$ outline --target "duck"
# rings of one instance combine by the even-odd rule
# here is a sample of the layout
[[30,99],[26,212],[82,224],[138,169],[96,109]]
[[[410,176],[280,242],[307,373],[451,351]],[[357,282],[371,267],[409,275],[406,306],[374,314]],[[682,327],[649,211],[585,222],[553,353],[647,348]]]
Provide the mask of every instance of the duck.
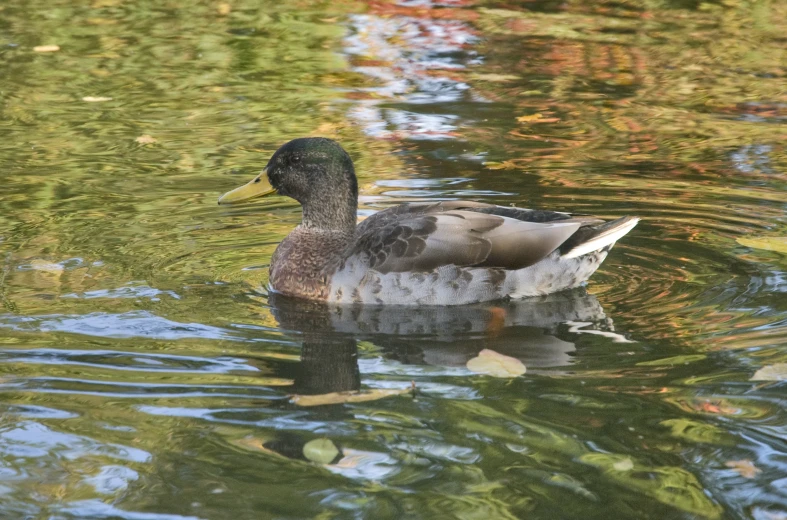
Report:
[[450,200],[405,203],[384,209],[358,222],[358,184],[352,159],[339,143],[328,138],[308,137],[291,140],[274,152],[261,172],[246,184],[220,196],[219,204],[235,204],[273,194],[290,197],[302,205],[302,221],[279,244],[269,262],[269,291],[291,297],[340,304],[415,305],[451,306],[545,295],[581,286],[597,270],[615,243],[635,227],[640,218],[628,215],[611,221],[556,211],[501,206],[474,201]]

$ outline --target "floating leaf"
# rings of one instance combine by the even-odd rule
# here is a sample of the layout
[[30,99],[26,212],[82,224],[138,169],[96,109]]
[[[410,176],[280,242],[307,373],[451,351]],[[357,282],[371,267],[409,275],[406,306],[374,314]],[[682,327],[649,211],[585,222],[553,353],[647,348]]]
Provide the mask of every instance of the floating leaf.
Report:
[[741,245],[752,248],[777,252],[787,254],[787,237],[760,237],[746,238],[740,237],[735,240]]
[[699,354],[693,355],[684,355],[665,358],[644,362],[637,363],[636,366],[669,366],[685,364],[705,359],[707,355]]
[[516,118],[518,122],[527,123],[552,123],[561,121],[556,117],[544,117],[540,112],[535,114],[521,116]]
[[224,2],[217,4],[217,11],[220,16],[225,16],[229,15],[232,9],[230,4],[225,2]]
[[110,97],[94,96],[86,96],[81,99],[86,102],[101,102],[110,101],[114,98]]
[[616,462],[612,464],[613,469],[620,471],[629,471],[633,469],[634,465],[633,461],[629,458],[625,458]]
[[508,166],[506,162],[491,161],[483,162],[483,166],[488,169],[495,170],[504,169]]
[[43,53],[52,52],[56,52],[60,50],[60,45],[56,45],[52,44],[54,45],[46,45],[36,46],[32,49],[36,52]]
[[732,461],[725,462],[725,466],[731,468],[745,478],[751,479],[757,477],[755,476],[763,471],[758,468],[753,464],[751,460],[745,459],[744,460]]
[[375,389],[363,391],[356,391],[338,392],[316,395],[295,395],[291,396],[291,402],[300,406],[313,406],[335,404],[363,402],[376,400],[391,396],[405,394],[409,392],[409,388],[403,389]]
[[320,438],[307,442],[303,447],[303,453],[306,458],[311,461],[322,464],[329,464],[335,460],[340,453],[340,451],[336,445],[329,439],[325,438]]
[[524,115],[516,118],[518,122],[531,122],[539,120],[543,118],[543,115],[539,113],[535,113],[537,114],[528,115]]
[[57,263],[49,262],[45,260],[39,259],[35,259],[30,262],[28,266],[33,270],[42,271],[50,273],[60,273],[64,271],[64,267]]
[[488,73],[477,73],[470,75],[472,79],[480,81],[499,82],[505,82],[517,80],[521,80],[520,76],[508,74]]
[[479,374],[490,375],[496,377],[516,377],[526,373],[526,367],[522,362],[515,358],[503,355],[489,349],[484,349],[474,358],[467,362],[467,368],[471,371]]
[[782,381],[787,380],[787,363],[776,363],[776,364],[764,366],[755,372],[751,379],[757,381]]
[[147,134],[145,134],[136,138],[135,141],[140,144],[152,144],[157,142],[157,139]]

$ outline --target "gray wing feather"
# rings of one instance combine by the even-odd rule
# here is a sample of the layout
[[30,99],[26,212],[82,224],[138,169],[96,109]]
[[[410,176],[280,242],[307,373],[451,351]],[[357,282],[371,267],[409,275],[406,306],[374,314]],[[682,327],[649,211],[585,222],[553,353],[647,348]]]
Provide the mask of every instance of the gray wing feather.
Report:
[[361,259],[368,267],[380,272],[429,271],[443,265],[490,267],[509,269],[520,269],[538,262],[565,242],[583,223],[562,213],[559,220],[535,222],[495,214],[495,207],[508,213],[509,208],[471,202],[451,201],[452,202],[406,204],[387,209],[368,218],[358,226],[355,241],[346,251],[345,260],[352,258]]

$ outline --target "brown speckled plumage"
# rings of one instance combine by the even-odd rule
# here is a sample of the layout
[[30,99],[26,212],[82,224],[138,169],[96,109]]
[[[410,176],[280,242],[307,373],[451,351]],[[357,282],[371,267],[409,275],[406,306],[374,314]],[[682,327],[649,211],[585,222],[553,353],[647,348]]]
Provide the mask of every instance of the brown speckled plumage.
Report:
[[276,291],[287,295],[315,300],[327,300],[329,295],[330,278],[336,270],[341,260],[341,255],[347,244],[352,238],[352,234],[339,231],[329,231],[306,229],[298,225],[279,245],[271,258],[270,283]]
[[338,302],[418,305],[429,304],[450,305],[545,294],[577,286],[585,281],[599,266],[614,243],[636,225],[637,219],[628,216],[608,223],[594,217],[574,217],[566,213],[497,206],[477,202],[455,201],[403,204],[376,213],[356,227],[357,183],[351,159],[338,144],[325,138],[291,140],[274,154],[265,170],[274,189],[299,201],[304,209],[303,222],[280,243],[271,260],[270,285],[275,292],[306,299]]

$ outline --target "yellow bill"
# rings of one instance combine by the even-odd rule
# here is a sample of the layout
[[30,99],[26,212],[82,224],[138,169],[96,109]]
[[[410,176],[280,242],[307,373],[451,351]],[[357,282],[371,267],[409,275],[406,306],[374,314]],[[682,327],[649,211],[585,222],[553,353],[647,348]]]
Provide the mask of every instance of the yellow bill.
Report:
[[218,204],[232,204],[241,202],[264,196],[274,192],[276,190],[271,186],[265,168],[258,176],[248,183],[226,193],[219,198]]

